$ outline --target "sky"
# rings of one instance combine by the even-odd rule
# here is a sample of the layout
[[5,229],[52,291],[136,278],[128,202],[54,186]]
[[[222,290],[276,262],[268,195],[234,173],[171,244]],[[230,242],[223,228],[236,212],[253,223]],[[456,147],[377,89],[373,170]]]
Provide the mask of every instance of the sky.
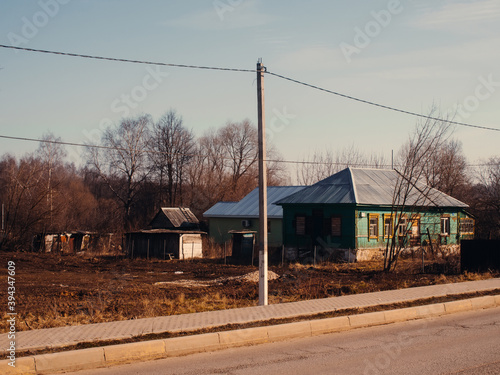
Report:
[[[289,1],[237,0],[193,0],[189,1],[143,0],[20,0],[0,2],[0,44],[29,48],[146,61],[255,70],[259,57],[268,71],[347,95],[412,112],[427,114],[433,106],[446,115],[453,115],[456,121],[500,129],[500,2],[496,0],[369,0],[345,1],[335,0]],[[104,129],[119,123],[122,118],[147,113],[156,119],[172,108],[183,117],[184,125],[200,137],[209,129],[248,119],[257,125],[257,89],[255,72],[237,72],[191,69],[86,59],[0,48],[0,136],[39,138],[48,131],[68,142],[97,144]],[[369,105],[299,85],[271,75],[264,76],[267,137],[287,160],[300,160],[315,152],[353,147],[368,155],[377,154],[390,160],[391,150],[398,150],[411,134],[417,121],[415,117]],[[500,132],[457,126],[454,133],[471,165],[499,155]],[[11,153],[18,156],[36,150],[38,143],[0,139],[0,154]],[[67,147],[68,159],[78,163],[80,148]]]

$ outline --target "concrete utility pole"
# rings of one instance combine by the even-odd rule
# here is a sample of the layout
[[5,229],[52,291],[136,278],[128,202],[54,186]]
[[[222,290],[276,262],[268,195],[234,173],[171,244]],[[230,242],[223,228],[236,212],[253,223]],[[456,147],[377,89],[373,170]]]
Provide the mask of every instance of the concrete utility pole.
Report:
[[258,152],[259,166],[259,306],[268,305],[268,237],[267,214],[267,177],[266,162],[265,121],[264,98],[264,76],[265,68],[262,63],[260,58],[257,64],[257,83],[258,105],[258,138],[259,148]]

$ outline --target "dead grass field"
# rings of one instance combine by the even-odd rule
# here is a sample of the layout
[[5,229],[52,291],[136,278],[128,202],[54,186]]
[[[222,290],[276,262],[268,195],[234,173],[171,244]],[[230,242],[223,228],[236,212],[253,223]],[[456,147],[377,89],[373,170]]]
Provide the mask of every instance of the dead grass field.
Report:
[[[112,257],[83,257],[68,255],[0,252],[1,265],[0,279],[4,286],[2,290],[3,318],[0,324],[0,332],[7,332],[7,261],[14,261],[16,265],[16,306],[18,331],[54,327],[197,312],[257,305],[258,297],[258,286],[248,274],[257,271],[257,267],[247,266],[225,265],[217,260],[182,261],[134,260]],[[422,273],[421,260],[404,259],[400,263],[397,272],[388,274],[381,272],[382,264],[378,262],[347,264],[326,263],[313,267],[296,264],[269,268],[280,277],[269,281],[269,303],[278,303],[409,287],[499,277],[498,273],[470,274],[457,274],[455,265],[427,259],[426,273]]]

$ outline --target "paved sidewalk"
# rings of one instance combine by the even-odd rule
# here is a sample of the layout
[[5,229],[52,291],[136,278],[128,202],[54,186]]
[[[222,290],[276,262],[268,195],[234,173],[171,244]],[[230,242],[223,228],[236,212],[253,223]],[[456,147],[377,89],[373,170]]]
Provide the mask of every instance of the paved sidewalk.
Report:
[[[230,324],[240,324],[311,315],[355,308],[363,308],[381,305],[406,302],[429,298],[500,289],[500,278],[486,280],[429,286],[361,294],[265,306],[261,306],[179,315],[102,323],[18,332],[16,336],[16,349],[20,351],[29,349],[36,350],[61,347],[87,342],[124,339],[146,334],[172,332],[187,332],[207,328],[214,328]],[[7,334],[0,334],[0,352],[6,352],[9,345]]]

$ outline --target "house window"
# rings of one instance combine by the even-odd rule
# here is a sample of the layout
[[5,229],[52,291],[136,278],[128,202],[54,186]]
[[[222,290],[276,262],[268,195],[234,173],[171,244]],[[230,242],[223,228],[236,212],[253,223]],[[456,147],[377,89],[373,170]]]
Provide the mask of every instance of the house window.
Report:
[[392,238],[393,236],[393,223],[394,215],[388,214],[384,214],[384,238]]
[[398,234],[400,237],[404,237],[407,236],[408,232],[408,227],[407,218],[405,217],[401,217],[399,221],[398,230]]
[[295,229],[296,235],[305,235],[306,231],[306,217],[304,216],[296,216],[295,225]]
[[341,217],[339,216],[332,216],[331,219],[331,235],[334,236],[339,236],[339,238],[342,234],[341,221]]
[[446,216],[447,217],[441,217],[441,235],[444,236],[449,236],[450,234],[450,217]]
[[271,233],[271,222],[269,219],[267,222],[267,232],[270,233]]
[[369,237],[370,239],[375,238],[373,239],[378,239],[379,227],[378,220],[379,222],[379,215],[377,214],[370,214],[368,215],[369,223]]
[[465,218],[460,221],[460,233],[463,235],[473,235],[474,233],[474,219],[469,218]]

